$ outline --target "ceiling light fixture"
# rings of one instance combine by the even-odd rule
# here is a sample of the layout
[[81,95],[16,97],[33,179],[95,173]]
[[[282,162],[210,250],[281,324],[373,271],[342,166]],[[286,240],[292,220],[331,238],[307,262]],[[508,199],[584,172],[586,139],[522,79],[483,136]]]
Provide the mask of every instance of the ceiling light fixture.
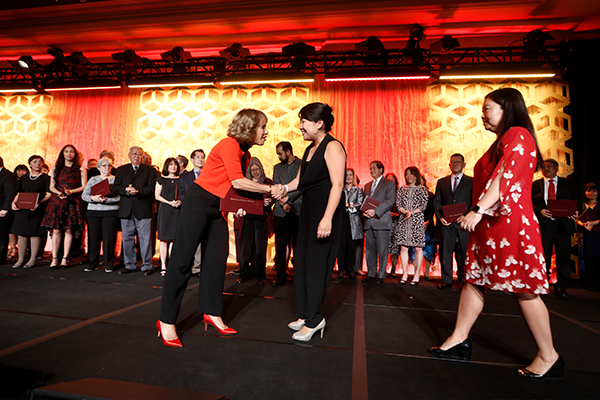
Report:
[[416,70],[369,70],[367,71],[353,71],[329,73],[325,73],[325,81],[330,82],[366,81],[381,81],[404,80],[428,80],[431,76],[429,72]]
[[129,79],[126,84],[130,88],[151,88],[174,87],[186,87],[205,86],[214,85],[214,78],[210,76],[209,77],[203,76],[177,76],[173,77],[156,77]]
[[314,82],[314,75],[310,74],[296,73],[248,73],[244,74],[235,74],[225,77],[219,78],[218,82],[222,85],[249,85],[262,84],[285,83],[301,83]]

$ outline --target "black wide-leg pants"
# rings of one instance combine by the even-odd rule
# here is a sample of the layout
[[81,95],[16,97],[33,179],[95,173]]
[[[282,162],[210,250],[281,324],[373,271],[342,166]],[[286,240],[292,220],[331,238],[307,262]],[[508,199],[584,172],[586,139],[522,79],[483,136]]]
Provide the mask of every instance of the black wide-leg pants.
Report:
[[228,224],[219,210],[220,199],[196,184],[192,184],[186,193],[179,219],[170,259],[168,263],[164,283],[160,319],[164,323],[175,325],[181,304],[190,276],[196,250],[199,244],[202,243],[202,267],[200,280],[198,313],[220,316],[222,309],[222,294],[229,250],[228,233]]

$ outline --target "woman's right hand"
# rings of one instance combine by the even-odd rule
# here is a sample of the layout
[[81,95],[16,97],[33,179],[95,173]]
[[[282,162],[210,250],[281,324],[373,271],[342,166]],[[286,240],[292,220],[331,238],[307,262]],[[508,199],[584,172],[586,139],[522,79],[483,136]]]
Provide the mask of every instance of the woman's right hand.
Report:
[[244,209],[240,208],[234,215],[235,217],[240,218],[244,217],[246,215],[246,211]]
[[599,223],[600,221],[600,220],[596,220],[598,221],[589,221],[585,223],[585,227],[588,231],[592,231],[593,227]]
[[16,204],[17,203],[12,202],[14,203],[11,203],[11,206],[12,210],[16,211],[20,210],[19,209]]
[[100,203],[104,203],[106,202],[106,198],[100,195],[94,195],[90,197],[93,202]]

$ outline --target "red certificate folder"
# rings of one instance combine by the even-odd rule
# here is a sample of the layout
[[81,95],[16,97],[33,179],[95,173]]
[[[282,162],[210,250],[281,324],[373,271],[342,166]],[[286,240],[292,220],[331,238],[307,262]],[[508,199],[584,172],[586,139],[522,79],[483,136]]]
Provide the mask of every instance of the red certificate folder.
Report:
[[33,210],[37,207],[39,197],[39,193],[19,192],[18,197],[16,204],[17,208],[27,210]]
[[231,187],[231,188],[224,198],[220,199],[220,211],[225,212],[237,212],[240,208],[245,210],[247,214],[263,215],[263,198],[261,194],[260,199],[250,198],[241,196],[235,188]]
[[381,203],[381,202],[369,196],[367,196],[364,201],[360,209],[361,212],[363,213],[369,210],[372,210],[378,207]]
[[[589,221],[594,221],[598,220],[597,214],[594,209],[588,208],[579,216],[578,220],[583,223],[585,223]],[[596,225],[592,228],[592,232],[598,233],[600,230],[600,224]]]
[[442,211],[445,219],[448,223],[452,223],[457,221],[459,217],[466,213],[468,208],[466,202],[463,202],[450,205],[442,206]]
[[556,200],[558,199],[553,200],[549,199],[547,202],[549,211],[552,215],[552,217],[570,217],[574,215],[577,209],[577,200]]
[[91,187],[91,194],[94,196],[98,195],[101,196],[105,197],[110,194],[111,194],[111,189],[109,184],[108,179],[103,179],[103,180],[96,184]]

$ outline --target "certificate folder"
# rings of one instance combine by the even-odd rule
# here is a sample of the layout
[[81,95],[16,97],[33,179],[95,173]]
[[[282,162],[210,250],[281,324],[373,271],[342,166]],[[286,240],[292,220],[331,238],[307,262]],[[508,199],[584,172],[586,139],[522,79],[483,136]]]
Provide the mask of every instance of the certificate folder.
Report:
[[[594,221],[598,220],[597,214],[595,210],[590,208],[588,208],[579,216],[578,220],[583,223],[585,223],[589,221]],[[592,231],[596,233],[600,232],[600,224],[596,224],[598,225],[593,226]]]
[[574,215],[577,209],[577,200],[565,200],[549,199],[547,202],[549,211],[552,215],[552,217],[570,217]]
[[468,208],[466,202],[463,202],[450,205],[442,206],[442,211],[445,219],[448,223],[452,223],[457,221],[459,217],[464,215],[467,211]]
[[16,204],[17,208],[27,210],[33,210],[37,207],[39,197],[39,193],[19,192],[18,197]]
[[225,212],[237,212],[240,208],[245,210],[247,214],[263,215],[263,198],[261,194],[259,198],[251,198],[242,196],[235,188],[231,187],[231,188],[224,198],[220,199],[220,211]]
[[381,202],[369,196],[367,196],[364,201],[362,207],[361,205],[360,211],[363,213],[369,210],[373,210],[378,207],[381,203]]
[[103,180],[96,184],[91,187],[91,194],[94,196],[98,195],[101,196],[106,197],[111,194],[111,189],[109,184],[108,179],[103,179]]

